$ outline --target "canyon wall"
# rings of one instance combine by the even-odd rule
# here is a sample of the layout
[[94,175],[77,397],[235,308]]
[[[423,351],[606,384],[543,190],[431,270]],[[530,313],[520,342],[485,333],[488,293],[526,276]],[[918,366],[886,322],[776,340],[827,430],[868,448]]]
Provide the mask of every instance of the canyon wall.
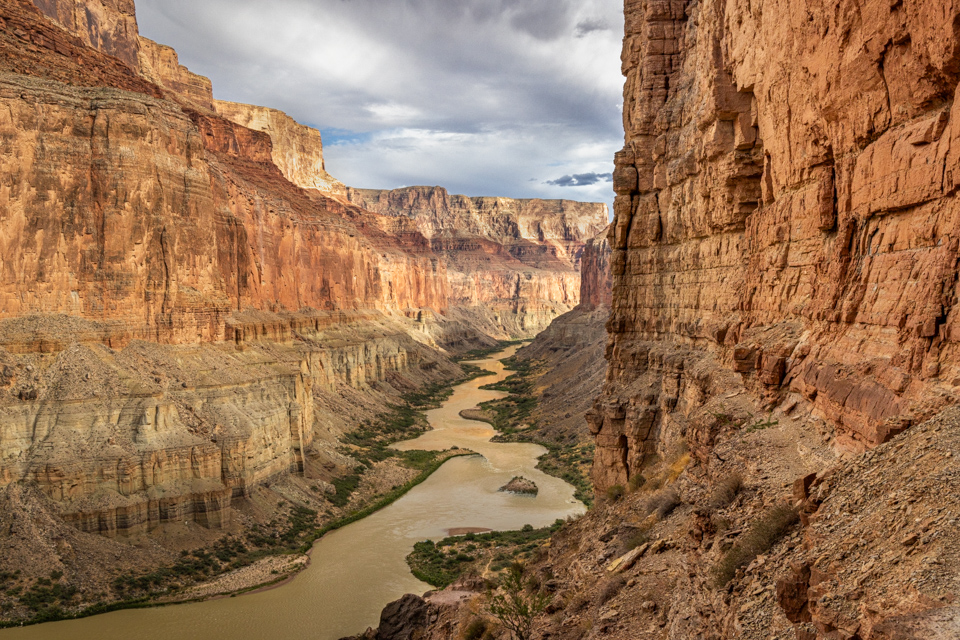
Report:
[[536,380],[535,391],[540,397],[532,418],[538,427],[533,440],[567,444],[574,442],[588,445],[592,439],[584,418],[603,386],[606,372],[606,364],[603,358],[607,337],[605,326],[609,317],[611,297],[610,249],[605,230],[585,243],[580,263],[581,277],[580,302],[574,309],[557,318],[529,344],[518,351],[517,358],[534,362],[541,375]]
[[290,182],[304,189],[315,189],[328,194],[345,195],[346,187],[326,172],[320,132],[298,123],[284,113],[275,109],[222,101],[215,101],[215,111],[225,118],[247,128],[267,133],[273,142],[273,162]]
[[293,473],[315,477],[329,473],[310,462],[330,464],[331,439],[350,427],[363,397],[383,403],[403,389],[457,375],[457,369],[429,346],[434,340],[418,319],[427,310],[440,315],[447,307],[447,285],[444,266],[420,234],[401,227],[391,236],[376,215],[291,184],[274,164],[272,138],[203,110],[210,86],[180,66],[173,51],[139,38],[141,68],[89,46],[111,52],[108,42],[68,33],[42,17],[30,3],[18,0],[0,5],[0,129],[2,133],[0,250],[0,488],[33,485],[49,498],[62,519],[87,532],[134,535],[166,523],[192,520],[212,529],[227,525],[232,500],[277,476]]
[[[366,309],[399,310],[427,307],[443,312],[447,302],[444,268],[421,239],[388,237],[364,212],[317,194],[309,194],[284,179],[272,161],[271,137],[157,97],[162,92],[153,85],[143,85],[151,94],[129,91],[137,82],[124,74],[121,61],[90,51],[64,33],[39,35],[46,25],[28,15],[29,4],[11,3],[6,9],[5,38],[22,41],[15,28],[36,33],[35,55],[58,69],[59,80],[46,78],[45,67],[19,68],[11,62],[2,81],[4,145],[10,150],[0,168],[8,181],[1,222],[3,243],[0,317],[11,318],[30,313],[69,314],[116,324],[122,341],[136,336],[170,342],[224,339],[226,316],[234,310]],[[91,59],[81,65],[63,54],[81,51]],[[122,78],[123,83],[106,76],[109,71]]]
[[623,56],[625,148],[615,156],[615,223],[612,232],[614,286],[608,382],[590,419],[599,442],[595,477],[600,490],[621,481],[666,441],[692,427],[687,419],[699,401],[683,402],[710,385],[704,366],[736,373],[767,408],[786,402],[805,402],[835,430],[836,445],[849,451],[874,447],[957,399],[957,253],[958,249],[956,139],[960,134],[960,112],[954,99],[960,77],[960,9],[950,2],[822,1],[813,3],[627,0]]
[[533,336],[546,328],[555,317],[572,309],[580,301],[580,262],[586,242],[607,226],[607,206],[601,203],[583,203],[561,200],[522,200],[454,195],[439,187],[411,187],[389,191],[348,188],[346,195],[349,201],[367,210],[413,222],[416,229],[428,239],[434,251],[445,257],[451,286],[451,304],[465,314],[476,316],[487,329],[511,336]]

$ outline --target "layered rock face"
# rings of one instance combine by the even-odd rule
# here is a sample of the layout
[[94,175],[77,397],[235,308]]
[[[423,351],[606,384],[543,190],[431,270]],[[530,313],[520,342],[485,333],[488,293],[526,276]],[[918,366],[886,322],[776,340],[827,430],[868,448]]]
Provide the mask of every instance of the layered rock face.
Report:
[[300,124],[281,111],[262,107],[222,101],[216,101],[213,106],[221,116],[246,128],[267,133],[273,142],[273,162],[290,182],[305,189],[315,189],[327,194],[345,195],[346,187],[326,172],[322,151],[322,141],[319,131]]
[[581,203],[568,201],[518,200],[503,198],[472,198],[451,194],[439,187],[413,187],[389,191],[347,189],[348,200],[365,209],[389,216],[409,219],[430,242],[432,249],[446,258],[451,286],[451,304],[469,310],[495,331],[509,335],[532,336],[546,328],[554,318],[578,305],[580,284],[579,265],[585,243],[607,226],[607,207],[600,203]]
[[[78,44],[63,33],[60,43],[45,37],[36,48],[56,59],[64,83],[17,74],[3,77],[5,143],[11,151],[1,169],[10,179],[2,220],[4,251],[0,316],[10,318],[29,313],[63,313],[117,323],[122,341],[135,336],[170,342],[224,339],[227,313],[244,309],[373,309],[446,308],[446,282],[443,266],[420,239],[394,239],[383,233],[369,215],[335,201],[305,192],[286,181],[273,163],[270,136],[147,95],[125,91],[134,81],[110,82],[111,78],[90,79],[87,70],[62,58],[61,50],[77,50]],[[102,55],[90,65],[102,70],[119,68],[120,62]],[[97,88],[70,86],[94,82]],[[25,74],[30,69],[7,68]]]
[[537,425],[536,440],[563,443],[575,442],[587,444],[592,440],[584,418],[604,384],[606,368],[603,356],[607,340],[605,326],[609,317],[611,296],[610,249],[604,233],[587,241],[582,252],[580,303],[572,310],[556,319],[528,345],[518,351],[517,358],[537,362],[543,373],[535,382],[540,398],[533,417]]
[[909,3],[866,0],[851,3],[713,2],[627,0],[624,50],[626,146],[616,157],[614,226],[612,231],[614,288],[608,382],[591,420],[598,437],[597,480],[600,489],[621,481],[664,441],[687,430],[690,412],[703,403],[694,396],[711,386],[709,367],[736,372],[767,407],[801,399],[836,428],[837,444],[853,451],[877,445],[956,399],[957,202],[956,141],[960,118],[954,99],[960,75],[959,9],[948,1]]
[[83,44],[117,58],[133,69],[139,71],[139,54],[140,44],[134,0],[36,0],[32,3],[43,13],[61,25],[64,29],[78,37]]
[[[372,393],[372,387],[403,377],[408,385],[429,378],[419,366],[429,360],[434,375],[452,370],[408,336],[404,327],[378,317],[331,317],[317,314],[311,326],[298,317],[299,325],[287,335],[270,335],[265,328],[290,324],[261,314],[260,318],[245,318],[245,337],[236,326],[236,343],[210,344],[188,350],[139,341],[119,352],[98,344],[70,344],[62,348],[48,343],[46,354],[0,352],[4,374],[0,384],[0,488],[28,481],[56,503],[63,518],[81,530],[112,536],[146,532],[166,522],[194,521],[215,529],[229,521],[232,498],[246,497],[254,486],[290,472],[314,477],[331,458],[313,440],[331,440],[335,431],[349,428],[349,417],[340,397],[350,390]],[[52,318],[36,317],[0,324],[4,336],[48,335]],[[64,334],[84,334],[84,321],[63,319],[59,323]]]
[[178,99],[200,109],[214,111],[214,104],[211,81],[207,78],[191,72],[179,63],[178,55],[174,49],[139,36],[139,70],[142,76],[159,86],[165,89]]
[[[428,345],[430,338],[416,319],[425,309],[442,314],[448,302],[445,269],[424,238],[412,230],[389,236],[378,216],[290,184],[273,163],[272,138],[203,110],[210,83],[195,82],[170,50],[138,40],[144,70],[89,47],[87,38],[70,34],[44,19],[29,2],[17,0],[0,6],[0,128],[3,134],[0,282],[0,355],[3,361],[0,398],[0,488],[30,482],[53,501],[61,517],[86,532],[136,534],[166,522],[192,520],[217,529],[229,519],[231,501],[271,478],[288,473],[318,474],[310,465],[330,460],[314,440],[328,441],[352,425],[341,397],[357,390],[372,398],[389,398],[394,391],[455,374]],[[110,52],[110,42],[102,39],[91,43]],[[429,374],[417,365],[432,362]]]

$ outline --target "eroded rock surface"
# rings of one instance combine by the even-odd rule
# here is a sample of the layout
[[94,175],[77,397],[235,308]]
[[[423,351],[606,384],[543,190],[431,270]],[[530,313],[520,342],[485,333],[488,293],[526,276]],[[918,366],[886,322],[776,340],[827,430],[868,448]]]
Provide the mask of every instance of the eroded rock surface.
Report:
[[[602,490],[658,450],[664,430],[684,431],[684,419],[673,410],[674,397],[704,382],[694,362],[706,356],[709,368],[736,372],[766,405],[775,406],[797,395],[836,428],[837,445],[854,451],[875,446],[956,400],[957,203],[954,140],[960,133],[954,99],[958,82],[957,7],[949,2],[823,1],[803,6],[777,1],[735,3],[627,0],[624,52],[626,145],[616,158],[614,227],[612,231],[614,288],[608,385],[592,419],[598,434],[597,482]],[[645,374],[659,370],[653,393]]]
[[[411,219],[364,210],[342,198],[342,187],[325,172],[320,134],[273,110],[214,102],[210,81],[181,66],[174,50],[138,36],[133,2],[11,0],[0,4],[0,423],[0,497],[46,524],[34,531],[20,526],[5,543],[13,556],[41,557],[45,530],[65,541],[38,569],[84,575],[104,590],[126,560],[104,563],[127,540],[162,539],[128,568],[144,571],[170,560],[168,551],[207,543],[278,514],[277,499],[266,487],[282,485],[286,502],[317,507],[335,475],[352,473],[357,463],[338,450],[338,439],[409,391],[460,375],[449,354],[493,343],[504,327],[469,309],[452,314],[448,253],[438,252]],[[578,290],[539,284],[540,325],[577,300]],[[513,286],[526,275],[526,264],[515,259],[516,273],[503,266],[503,280]],[[553,210],[539,224],[572,224],[576,216]],[[525,240],[525,251],[551,253],[555,244]],[[565,282],[567,263],[558,263],[556,281]],[[103,567],[104,576],[91,576],[91,567]],[[171,534],[173,524],[192,532]]]
[[600,203],[582,203],[558,200],[520,200],[453,195],[439,187],[411,187],[390,191],[348,189],[347,196],[352,203],[374,212],[412,221],[416,229],[428,239],[433,250],[446,258],[452,305],[481,321],[481,326],[502,334],[533,336],[547,327],[553,319],[577,305],[580,299],[580,262],[586,242],[607,226],[607,206]]

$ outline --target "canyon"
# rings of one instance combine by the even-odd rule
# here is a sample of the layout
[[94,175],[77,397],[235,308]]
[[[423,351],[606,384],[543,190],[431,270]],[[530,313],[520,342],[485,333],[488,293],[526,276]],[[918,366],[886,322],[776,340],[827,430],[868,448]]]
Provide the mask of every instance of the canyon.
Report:
[[[606,204],[455,197],[435,188],[430,215],[411,215],[405,194],[387,191],[367,200],[326,173],[320,134],[276,110],[215,100],[211,82],[181,66],[175,51],[139,35],[133,0],[11,0],[0,5],[0,370],[0,490],[9,526],[0,546],[25,578],[45,579],[52,571],[79,585],[88,602],[122,572],[145,572],[174,560],[180,552],[285,516],[287,501],[337,515],[323,495],[359,464],[343,450],[342,439],[411,392],[463,377],[454,356],[506,340],[531,337],[580,302],[580,261],[588,240],[608,226]],[[404,475],[387,461],[384,483]]]
[[[360,450],[342,446],[375,422],[385,406],[467,375],[455,357],[511,339],[535,337],[514,359],[527,409],[501,438],[532,441],[558,451],[590,451],[595,507],[558,527],[523,566],[526,586],[542,595],[544,607],[530,616],[532,638],[884,640],[953,639],[960,631],[960,540],[957,536],[960,440],[958,357],[957,92],[960,85],[960,6],[950,0],[624,0],[624,148],[615,155],[613,224],[602,204],[459,196],[438,187],[352,189],[327,173],[320,134],[276,110],[215,100],[210,81],[181,66],[174,50],[139,36],[132,0],[10,0],[0,5],[0,373],[0,548],[31,580],[66,574],[90,601],[116,576],[174,562],[178,553],[290,517],[288,501],[330,519],[350,513],[330,502],[358,466]],[[486,565],[442,590],[396,601],[364,638],[508,638],[489,603],[500,574]],[[393,489],[417,474],[390,459],[368,462],[363,490]]]
[[[584,418],[597,446],[592,473],[598,503],[586,516],[563,527],[524,575],[549,602],[532,620],[532,638],[890,640],[956,637],[959,630],[957,508],[950,497],[960,488],[957,463],[957,272],[956,96],[960,82],[960,7],[950,1],[626,0],[623,50],[625,146],[616,154],[614,220],[609,233],[613,287],[603,388]],[[384,610],[381,629],[414,628],[422,639],[474,632],[495,636],[500,628],[480,585],[464,580],[451,588],[471,593],[454,607],[439,593],[397,602]],[[408,624],[413,615],[434,621],[428,626]],[[531,346],[543,353],[547,331]]]

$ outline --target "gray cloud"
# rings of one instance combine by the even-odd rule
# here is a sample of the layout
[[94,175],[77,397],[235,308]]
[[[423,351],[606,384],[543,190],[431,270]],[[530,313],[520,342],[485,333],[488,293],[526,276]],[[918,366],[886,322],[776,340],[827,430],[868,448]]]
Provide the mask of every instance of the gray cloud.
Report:
[[590,186],[602,182],[612,182],[612,173],[599,174],[594,172],[589,173],[585,173],[569,175],[565,175],[555,180],[546,181],[546,184],[562,187],[571,187]]
[[[278,107],[303,123],[331,132],[325,152],[327,168],[338,178],[354,186],[393,187],[405,184],[441,184],[471,195],[563,197],[562,186],[547,183],[555,175],[612,171],[612,153],[622,145],[621,103],[622,81],[619,71],[621,0],[337,0],[137,0],[141,33],[176,48],[184,65],[212,79],[216,98]],[[598,183],[595,191],[585,190],[577,196],[610,201],[609,185]]]
[[602,31],[608,31],[609,27],[606,22],[600,19],[591,19],[587,20],[583,20],[577,24],[575,34],[577,38],[582,38],[591,33]]

